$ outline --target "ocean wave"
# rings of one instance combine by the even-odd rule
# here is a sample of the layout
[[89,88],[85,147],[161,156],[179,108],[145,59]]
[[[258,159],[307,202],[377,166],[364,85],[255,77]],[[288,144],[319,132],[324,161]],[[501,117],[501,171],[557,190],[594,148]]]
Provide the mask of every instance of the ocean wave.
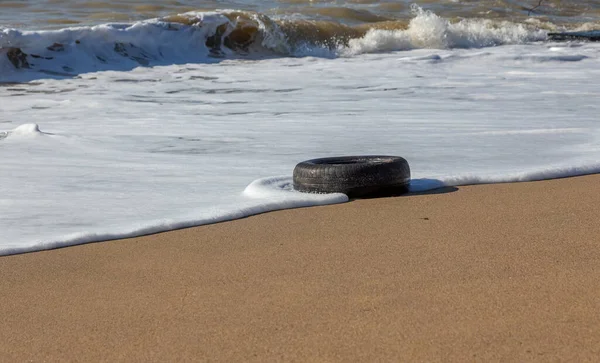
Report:
[[126,70],[141,66],[172,64],[217,62],[222,59],[263,57],[304,56],[346,57],[364,53],[385,52],[421,48],[436,48],[440,49],[484,47],[546,40],[546,32],[533,25],[483,19],[467,19],[454,22],[415,6],[413,10],[413,18],[408,21],[381,21],[352,26],[335,22],[298,19],[273,19],[261,13],[229,10],[213,12],[192,12],[129,24],[106,24],[88,27],[76,27],[47,31],[22,31],[14,29],[0,30],[0,80],[17,71],[21,73],[36,72],[47,76],[66,77],[88,72],[107,70]]
[[437,15],[430,11],[426,11],[416,6],[413,6],[414,17],[408,25],[407,29],[396,29],[392,30],[380,29],[371,29],[363,36],[350,40],[347,46],[342,49],[341,54],[352,55],[363,53],[404,50],[426,48],[442,49],[461,48],[479,48],[510,44],[519,44],[529,42],[546,40],[547,36],[544,30],[533,28],[527,25],[504,21],[500,22],[487,19],[465,19],[454,23]]

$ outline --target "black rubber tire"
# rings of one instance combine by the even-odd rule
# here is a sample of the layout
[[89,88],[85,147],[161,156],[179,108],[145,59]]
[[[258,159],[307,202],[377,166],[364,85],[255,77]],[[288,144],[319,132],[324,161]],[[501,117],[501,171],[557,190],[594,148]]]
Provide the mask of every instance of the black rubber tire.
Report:
[[344,193],[351,198],[362,197],[374,197],[399,195],[407,192],[410,181],[410,169],[408,163],[404,158],[396,156],[385,156],[372,155],[368,156],[354,156],[334,157],[315,159],[302,162],[296,165],[293,174],[294,189],[301,192],[324,193]]

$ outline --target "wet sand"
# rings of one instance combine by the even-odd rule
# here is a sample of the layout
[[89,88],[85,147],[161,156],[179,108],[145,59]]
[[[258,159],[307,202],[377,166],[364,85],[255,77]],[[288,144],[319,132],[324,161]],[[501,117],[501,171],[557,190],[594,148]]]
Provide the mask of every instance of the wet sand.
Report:
[[598,361],[600,350],[600,175],[539,182],[472,186],[443,190],[435,194],[353,201],[348,204],[274,212],[235,221],[142,237],[0,258],[0,361],[352,361]]

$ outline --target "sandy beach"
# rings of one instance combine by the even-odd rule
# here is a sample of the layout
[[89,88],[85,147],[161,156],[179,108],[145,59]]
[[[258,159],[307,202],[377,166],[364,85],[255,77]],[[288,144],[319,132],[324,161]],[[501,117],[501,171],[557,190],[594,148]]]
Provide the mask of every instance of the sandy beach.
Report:
[[340,205],[280,211],[228,222],[147,236],[0,258],[0,362],[103,361],[313,361],[326,362],[349,361],[596,361],[600,359],[600,175],[549,181],[473,186],[445,189],[429,194],[355,201]]

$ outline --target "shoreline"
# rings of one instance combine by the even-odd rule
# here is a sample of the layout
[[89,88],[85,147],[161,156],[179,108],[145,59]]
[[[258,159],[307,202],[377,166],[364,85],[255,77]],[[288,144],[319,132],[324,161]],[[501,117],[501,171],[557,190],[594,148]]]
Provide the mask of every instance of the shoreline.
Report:
[[394,360],[426,361],[505,360],[511,361],[588,360],[599,359],[600,321],[600,292],[596,285],[600,278],[600,227],[597,222],[600,195],[596,192],[600,174],[543,181],[476,185],[390,198],[359,200],[335,205],[282,210],[229,221],[138,237],[0,257],[1,295],[0,361],[42,360],[255,361],[349,361]]
[[[52,247],[37,249],[30,249],[34,247],[19,248],[17,252],[4,253],[0,252],[0,258],[7,256],[35,253],[79,246],[89,244],[101,243],[139,238],[191,228],[196,228],[211,225],[224,223],[257,216],[268,213],[278,212],[287,210],[311,208],[323,206],[328,206],[349,203],[364,199],[377,199],[382,197],[374,196],[376,197],[359,198],[338,202],[329,201],[325,202],[322,201],[312,205],[300,205],[266,210],[230,219],[220,219],[210,222],[198,222],[201,224],[194,224],[191,222],[185,221],[176,223],[186,226],[163,230],[159,227],[152,226],[144,228],[144,230],[154,230],[150,232],[127,232],[117,237],[113,237],[115,234],[109,232],[101,233],[104,236],[111,236],[83,242],[77,242],[70,244],[72,242],[53,242],[47,244],[58,245],[57,247]],[[455,185],[444,185],[440,180],[430,179],[440,186],[424,190],[410,191],[394,197],[411,197],[434,194],[442,194],[457,191],[459,188],[486,185],[532,183],[600,175],[600,172],[587,172],[579,174],[552,177],[548,179],[538,179],[518,181],[514,180],[490,182],[477,182]],[[269,178],[261,178],[254,181],[251,185],[255,182]],[[383,197],[386,198],[394,198],[392,197]]]

